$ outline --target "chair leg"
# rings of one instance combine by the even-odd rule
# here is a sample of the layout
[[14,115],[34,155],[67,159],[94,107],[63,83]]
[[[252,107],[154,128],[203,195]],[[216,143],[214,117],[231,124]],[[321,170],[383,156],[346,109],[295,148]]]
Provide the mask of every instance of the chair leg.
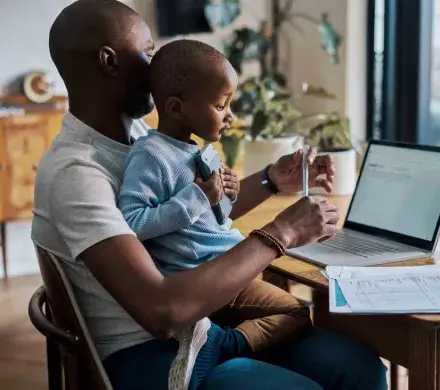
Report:
[[50,340],[48,339],[46,343],[47,357],[48,381],[48,390],[63,390],[61,357],[58,345]]
[[4,271],[4,280],[7,280],[8,276],[7,260],[6,239],[6,222],[1,222],[0,225],[0,241],[2,248],[3,267]]
[[399,366],[395,364],[390,362],[390,390],[399,390]]
[[[48,390],[63,390],[62,363],[61,355],[60,350],[58,344],[54,342],[48,338],[46,338],[47,369],[48,371]],[[46,315],[50,321],[52,319],[48,305],[46,303],[45,307],[46,311]]]

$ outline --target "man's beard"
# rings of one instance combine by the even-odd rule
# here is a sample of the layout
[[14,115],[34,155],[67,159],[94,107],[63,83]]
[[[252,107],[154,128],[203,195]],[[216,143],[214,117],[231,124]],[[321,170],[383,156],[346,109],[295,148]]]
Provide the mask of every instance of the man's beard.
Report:
[[138,119],[150,113],[154,110],[155,106],[151,94],[146,94],[139,97],[129,100],[126,106],[125,113],[134,119]]

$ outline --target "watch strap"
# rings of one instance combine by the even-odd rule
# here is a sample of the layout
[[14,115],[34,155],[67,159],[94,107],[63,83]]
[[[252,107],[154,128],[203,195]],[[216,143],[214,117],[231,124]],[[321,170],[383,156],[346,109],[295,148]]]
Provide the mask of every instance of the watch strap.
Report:
[[272,194],[278,194],[279,192],[278,188],[276,186],[272,181],[269,176],[269,170],[272,165],[273,164],[269,164],[264,170],[262,176],[262,185],[266,187]]

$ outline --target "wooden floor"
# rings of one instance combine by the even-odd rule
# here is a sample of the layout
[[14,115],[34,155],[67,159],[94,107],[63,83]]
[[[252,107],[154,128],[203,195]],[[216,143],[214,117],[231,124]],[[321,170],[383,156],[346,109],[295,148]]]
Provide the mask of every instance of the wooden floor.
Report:
[[[47,390],[45,359],[45,347],[44,338],[33,327],[29,320],[27,312],[27,306],[31,296],[41,283],[40,276],[15,277],[5,283],[0,280],[0,390]],[[304,299],[309,298],[309,290],[303,286],[296,285],[293,289],[296,295]],[[407,390],[407,379],[405,371],[401,370],[399,390]]]
[[40,276],[11,278],[6,284],[0,279],[0,390],[47,390],[47,386],[45,362],[45,345],[43,336],[34,329],[28,317],[27,306],[31,296],[41,283]]

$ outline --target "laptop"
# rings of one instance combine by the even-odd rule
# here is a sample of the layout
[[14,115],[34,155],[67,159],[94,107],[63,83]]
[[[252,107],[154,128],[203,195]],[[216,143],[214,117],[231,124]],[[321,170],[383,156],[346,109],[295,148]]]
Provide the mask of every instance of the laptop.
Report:
[[288,255],[323,266],[331,265],[350,266],[368,266],[433,256],[435,251],[439,234],[440,218],[440,147],[428,146],[380,141],[370,141],[362,167],[343,227],[334,238],[322,243],[315,243],[288,250]]

